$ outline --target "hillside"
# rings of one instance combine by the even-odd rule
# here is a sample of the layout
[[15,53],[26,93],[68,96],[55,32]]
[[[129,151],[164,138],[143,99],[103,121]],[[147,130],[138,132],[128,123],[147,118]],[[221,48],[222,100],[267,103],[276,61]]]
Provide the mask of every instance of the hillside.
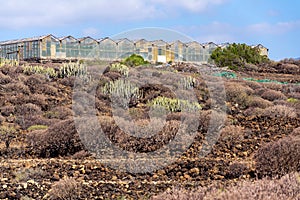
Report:
[[[245,182],[253,191],[264,194],[261,199],[277,192],[278,199],[299,199],[300,141],[300,61],[287,61],[273,62],[260,66],[248,65],[237,72],[215,68],[211,66],[179,63],[168,66],[148,66],[129,67],[116,63],[89,62],[81,64],[65,64],[3,63],[0,69],[0,132],[1,136],[0,151],[0,199],[167,199],[173,194],[166,193],[154,198],[154,196],[177,187],[184,189],[198,188],[198,194],[214,198],[214,192],[204,192],[224,190],[223,199],[236,198],[253,199],[251,192],[245,196],[233,192],[229,195],[224,188],[229,187],[228,191],[247,190],[238,184]],[[130,162],[124,164],[114,152],[97,149],[103,146],[97,127],[102,129],[103,135],[122,150],[133,154],[154,152],[174,141],[174,149],[136,162],[141,163],[136,168],[129,166]],[[149,158],[154,160],[150,164],[156,166],[170,159],[174,162],[152,172],[146,170]],[[191,126],[194,135],[192,143],[188,143],[189,129],[182,129],[182,124]],[[251,185],[255,180],[262,184],[265,190],[261,191]],[[163,107],[165,111],[157,110],[150,115],[151,107],[156,105]],[[135,85],[128,85],[126,78],[130,80]],[[180,140],[176,141],[176,135],[180,133]],[[90,105],[94,108],[91,118]],[[180,195],[184,195],[185,191],[180,190]],[[131,159],[130,154],[123,157]],[[123,109],[129,110],[125,115]],[[134,125],[140,128],[133,130]],[[129,98],[119,98],[125,95]],[[179,97],[186,100],[179,101]],[[138,135],[127,134],[133,132]]]

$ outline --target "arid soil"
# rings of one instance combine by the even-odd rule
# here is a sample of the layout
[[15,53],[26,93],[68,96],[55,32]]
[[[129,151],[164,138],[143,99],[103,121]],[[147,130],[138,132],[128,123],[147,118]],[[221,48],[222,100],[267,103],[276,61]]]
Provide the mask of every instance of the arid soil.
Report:
[[[253,181],[266,177],[277,178],[289,173],[300,171],[300,155],[299,151],[300,123],[300,63],[289,61],[259,66],[248,66],[235,73],[237,78],[218,77],[214,75],[219,71],[211,67],[188,64],[176,64],[163,68],[147,67],[155,77],[168,78],[168,72],[193,77],[192,90],[202,108],[196,116],[198,124],[194,141],[175,162],[153,172],[141,173],[132,173],[109,167],[94,153],[89,151],[80,138],[74,122],[74,110],[72,106],[73,90],[75,76],[60,78],[37,73],[24,73],[24,66],[4,66],[0,68],[0,138],[0,199],[147,199],[176,187],[183,188],[193,188],[212,185],[216,185],[221,188],[230,185],[235,185],[243,181]],[[96,114],[103,131],[112,143],[129,152],[152,152],[164,146],[175,137],[185,114],[177,111],[168,114],[162,130],[151,138],[137,138],[129,135],[117,125],[109,97],[101,89],[105,84],[122,78],[125,74],[107,69],[97,80],[95,99]],[[132,121],[142,124],[149,122],[149,102],[159,96],[175,98],[175,94],[162,84],[146,84],[140,88],[142,95],[129,101],[129,105]],[[270,158],[269,165],[260,154],[266,145],[282,141],[291,136],[290,141],[295,141],[295,152],[290,149],[270,149],[270,155],[292,155],[294,161],[278,161]],[[216,122],[220,116],[213,112],[220,109],[214,102],[220,102],[226,106],[225,110],[226,118],[219,128],[213,145],[207,151],[203,150],[211,126],[210,121]],[[210,95],[207,80],[221,79],[226,93],[225,99],[214,98]],[[59,70],[60,64],[43,64],[44,68],[51,67]],[[125,129],[130,129],[131,123],[124,120]],[[86,129],[93,127],[93,122],[86,123]],[[219,88],[219,81],[209,86]],[[273,80],[269,82],[259,82],[263,79]],[[112,151],[111,160],[115,159]],[[183,144],[177,143],[179,149]],[[119,119],[124,119],[120,113]],[[208,154],[201,156],[203,152]]]

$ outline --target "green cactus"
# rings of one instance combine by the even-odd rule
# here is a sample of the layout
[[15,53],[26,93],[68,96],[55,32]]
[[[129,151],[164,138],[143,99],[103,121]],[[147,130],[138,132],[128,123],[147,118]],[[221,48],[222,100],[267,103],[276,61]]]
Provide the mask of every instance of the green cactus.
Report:
[[13,60],[2,58],[0,58],[0,67],[7,65],[10,66],[14,67],[15,66],[19,66],[19,62],[17,60]]
[[202,108],[200,104],[196,102],[190,102],[186,100],[176,99],[164,97],[160,97],[160,96],[156,98],[149,102],[148,103],[149,106],[159,107],[163,107],[171,112],[190,111],[197,111],[202,109],[200,108]]
[[35,66],[27,65],[22,67],[24,68],[23,72],[28,75],[33,74],[42,74],[47,76],[51,78],[53,78],[57,77],[57,73],[54,68],[39,66],[40,65]]
[[119,80],[109,82],[102,87],[102,93],[109,96],[112,99],[120,105],[121,105],[125,108],[127,107],[130,100],[134,100],[135,101],[143,96],[142,91],[140,91],[138,87],[137,87],[129,81],[124,79],[117,79]]
[[194,87],[195,87],[196,83],[197,85],[197,80],[194,78],[190,76],[186,76],[179,81],[180,86],[184,89],[190,89]]
[[114,63],[110,65],[110,71],[113,71],[118,72],[123,75],[127,77],[128,77],[129,72],[129,68],[125,65],[120,63]]
[[88,75],[87,68],[87,66],[83,64],[78,62],[77,63],[73,63],[69,62],[71,63],[64,63],[62,67],[60,68],[59,73],[59,78],[62,78],[74,76],[84,77],[84,76]]

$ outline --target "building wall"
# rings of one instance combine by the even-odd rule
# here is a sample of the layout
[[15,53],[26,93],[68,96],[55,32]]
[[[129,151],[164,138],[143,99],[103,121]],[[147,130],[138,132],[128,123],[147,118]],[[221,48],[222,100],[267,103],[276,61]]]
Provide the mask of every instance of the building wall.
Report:
[[[28,59],[76,59],[82,59],[97,58],[101,60],[113,60],[122,59],[134,53],[141,55],[145,59],[152,62],[156,62],[160,61],[167,62],[171,61],[174,62],[190,62],[207,63],[213,50],[220,46],[221,48],[229,45],[228,43],[219,45],[212,43],[201,44],[197,42],[184,43],[180,41],[176,41],[172,43],[168,43],[162,40],[151,41],[147,41],[143,39],[134,42],[128,39],[124,39],[115,41],[109,38],[105,38],[101,40],[96,40],[90,37],[86,37],[81,39],[77,39],[71,36],[59,39],[52,35],[48,35],[37,38],[8,41],[0,43],[1,50],[0,55],[2,58],[27,60]],[[268,49],[261,45],[257,45],[261,52],[261,55],[268,55]]]

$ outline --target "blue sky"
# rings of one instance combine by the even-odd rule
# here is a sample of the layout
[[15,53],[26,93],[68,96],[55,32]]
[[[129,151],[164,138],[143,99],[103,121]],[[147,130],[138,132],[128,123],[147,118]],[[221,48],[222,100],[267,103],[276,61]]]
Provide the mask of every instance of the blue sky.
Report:
[[[300,11],[300,1],[290,0],[212,0],[47,0],[43,1],[37,0],[0,0],[0,40],[5,40],[52,34],[58,37],[69,35],[77,37],[90,36],[96,38],[119,36],[127,36],[134,33],[128,31],[137,29],[141,36],[146,36],[150,29],[141,29],[145,27],[156,27],[161,29],[151,29],[151,31],[167,29],[167,34],[155,39],[172,39],[170,30],[175,30],[174,35],[181,33],[201,43],[212,41],[216,43],[231,42],[253,44],[262,44],[269,49],[269,57],[274,60],[293,57],[300,57]],[[160,31],[154,36],[159,37]]]

